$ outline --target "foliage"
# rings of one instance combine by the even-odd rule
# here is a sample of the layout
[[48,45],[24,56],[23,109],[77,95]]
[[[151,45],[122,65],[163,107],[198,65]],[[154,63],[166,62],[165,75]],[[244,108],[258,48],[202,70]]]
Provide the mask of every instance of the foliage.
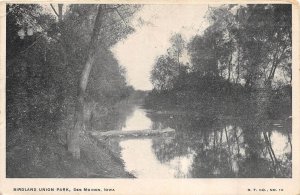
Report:
[[[190,58],[191,68],[186,71],[179,71],[175,74],[174,62],[170,61],[164,61],[164,63],[156,63],[152,72],[152,80],[155,90],[146,98],[146,106],[153,106],[158,108],[163,105],[170,108],[178,106],[188,108],[206,110],[210,110],[209,106],[214,107],[220,114],[231,115],[238,115],[247,107],[247,103],[253,102],[256,106],[258,113],[265,114],[273,118],[282,114],[290,114],[291,110],[291,93],[284,89],[290,88],[291,76],[291,5],[260,4],[258,5],[223,5],[219,7],[210,8],[207,17],[210,24],[202,34],[195,35],[187,44],[187,47]],[[170,51],[176,51],[176,37],[180,40],[181,35],[177,34],[170,40],[173,50]],[[174,52],[169,52],[168,57],[174,60]],[[281,105],[281,111],[277,110],[275,102]],[[282,94],[282,98],[278,99],[278,93]],[[162,103],[158,105],[154,105],[156,101]],[[227,109],[232,106],[236,109]],[[200,105],[210,105],[207,107]]]
[[[64,146],[66,139],[66,131],[71,128],[78,89],[78,83],[88,51],[97,5],[71,5],[67,7],[62,20],[58,20],[40,5],[34,4],[7,4],[7,59],[6,75],[7,129],[8,169],[9,174],[21,174],[13,171],[14,167],[11,161],[19,154],[15,151],[22,143],[29,154],[34,153],[38,148],[48,148],[46,154],[53,153],[53,150],[62,150],[59,155],[67,155]],[[100,105],[101,109],[95,111],[102,112],[109,109],[132,93],[132,88],[126,84],[125,71],[112,54],[110,47],[133,31],[130,25],[130,19],[138,6],[127,6],[107,5],[107,10],[112,9],[105,15],[104,22],[105,26],[99,36],[103,40],[99,43],[99,48],[96,52],[96,56],[85,99],[85,107],[90,107],[91,103]],[[50,163],[40,153],[36,153],[34,158],[44,164]],[[32,155],[27,155],[27,162],[34,161]],[[35,163],[31,171],[39,171]],[[114,6],[119,8],[118,12],[112,10]],[[100,115],[95,114],[94,118]],[[15,164],[20,162],[16,160]]]
[[179,73],[178,70],[178,63],[174,60],[168,56],[160,56],[157,60],[155,64],[151,73],[151,81],[156,89],[163,90],[167,90],[172,88],[174,80]]
[[177,34],[172,35],[171,39],[170,37],[171,46],[168,50],[169,56],[170,56],[174,59],[176,59],[177,63],[180,63],[180,58],[182,55],[186,44],[184,39],[183,39],[182,35],[177,33]]

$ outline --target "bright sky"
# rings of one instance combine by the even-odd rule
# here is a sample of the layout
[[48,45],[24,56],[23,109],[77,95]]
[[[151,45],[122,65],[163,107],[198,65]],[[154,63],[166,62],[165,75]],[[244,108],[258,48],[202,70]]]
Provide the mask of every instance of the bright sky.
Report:
[[[121,65],[125,67],[127,71],[127,82],[136,89],[147,90],[152,89],[152,85],[150,81],[150,73],[157,57],[166,53],[167,50],[170,46],[169,40],[173,33],[181,33],[186,40],[197,34],[204,32],[202,31],[209,25],[204,17],[208,7],[207,5],[145,5],[136,15],[132,22],[133,22],[136,31],[128,36],[126,39],[116,44],[112,50]],[[146,24],[142,25],[139,19],[142,19]]]

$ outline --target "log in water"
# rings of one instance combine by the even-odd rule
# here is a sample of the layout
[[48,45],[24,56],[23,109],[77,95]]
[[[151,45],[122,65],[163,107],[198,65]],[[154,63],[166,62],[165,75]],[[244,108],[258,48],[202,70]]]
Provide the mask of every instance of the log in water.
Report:
[[118,130],[113,130],[104,132],[94,131],[91,132],[91,135],[95,136],[106,137],[110,137],[121,136],[119,137],[128,136],[150,136],[167,133],[174,133],[175,131],[176,130],[169,128],[165,128],[167,129],[163,129],[159,130],[160,129],[154,130],[151,129],[137,130],[124,131]]

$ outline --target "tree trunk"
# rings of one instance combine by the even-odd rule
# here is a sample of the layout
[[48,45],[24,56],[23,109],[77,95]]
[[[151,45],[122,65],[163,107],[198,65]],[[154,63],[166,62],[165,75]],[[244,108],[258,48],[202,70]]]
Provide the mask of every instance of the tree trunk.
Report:
[[[259,87],[258,89],[257,102],[258,102],[257,106],[258,112],[258,117],[260,117],[260,120],[263,120],[267,118],[268,109],[270,105],[270,101],[272,93],[272,83],[275,73],[276,70],[281,61],[281,58],[283,54],[285,51],[286,47],[284,47],[281,52],[281,55],[279,56],[278,50],[274,53],[273,60],[270,72],[266,80],[263,82],[262,87]],[[256,81],[256,89],[258,85],[259,86],[259,81]]]
[[76,103],[75,110],[74,126],[72,130],[71,128],[68,133],[68,151],[72,154],[74,158],[79,159],[80,157],[80,145],[79,140],[80,134],[83,130],[84,120],[84,104],[86,89],[88,82],[88,80],[92,66],[95,60],[95,56],[96,48],[98,42],[98,38],[102,24],[103,15],[103,11],[104,5],[99,5],[98,8],[98,12],[96,17],[92,36],[90,42],[90,46],[86,63],[82,72],[78,87],[78,91]]
[[233,53],[231,53],[228,63],[228,84],[227,82],[228,86],[228,88],[227,86],[228,90],[227,93],[230,94],[231,94],[231,82],[230,84],[231,76],[232,63],[232,59]]
[[74,158],[79,159],[80,157],[80,146],[79,141],[80,133],[83,129],[84,121],[84,106],[85,94],[88,81],[88,78],[95,58],[92,53],[90,57],[89,55],[88,61],[86,62],[84,70],[83,70],[77,96],[75,111],[75,122],[74,127],[68,134],[68,151],[71,152]]
[[59,9],[58,16],[59,22],[61,22],[63,18],[62,15],[63,17],[62,12],[63,4],[58,4],[58,11]]
[[230,83],[231,77],[231,71],[232,59],[232,55],[234,54],[231,54],[229,59],[228,62],[228,77],[227,79]]
[[238,50],[237,65],[237,73],[236,84],[239,83],[240,77],[240,49],[238,46]]

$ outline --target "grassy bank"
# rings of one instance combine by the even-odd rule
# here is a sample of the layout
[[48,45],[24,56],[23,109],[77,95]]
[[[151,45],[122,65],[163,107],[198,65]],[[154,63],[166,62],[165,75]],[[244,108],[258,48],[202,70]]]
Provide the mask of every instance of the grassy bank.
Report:
[[[107,142],[96,139],[89,134],[89,130],[83,131],[80,136],[80,159],[75,160],[67,150],[66,138],[67,132],[74,124],[74,120],[73,109],[69,108],[66,113],[71,113],[62,120],[47,120],[41,115],[37,119],[41,123],[34,123],[29,120],[23,120],[16,126],[12,126],[11,119],[9,119],[7,135],[6,164],[7,170],[6,174],[8,178],[96,178],[130,178],[134,176],[126,172],[119,152],[111,151]],[[128,113],[132,112],[133,104],[140,103],[142,98],[137,98],[135,92],[133,94],[119,102],[113,104],[109,103],[104,104],[99,104],[92,112],[92,116],[89,122],[93,131],[104,131],[117,129],[125,123]]]
[[57,137],[53,135],[46,135],[42,136],[32,135],[14,135],[17,140],[17,144],[9,146],[7,149],[7,177],[10,178],[94,178],[92,177],[102,178],[133,177],[124,170],[123,162],[119,157],[112,154],[112,152],[102,144],[93,139],[86,133],[83,133],[80,138],[81,154],[81,158],[78,160],[73,159],[71,155],[67,151],[66,147],[57,141]]

